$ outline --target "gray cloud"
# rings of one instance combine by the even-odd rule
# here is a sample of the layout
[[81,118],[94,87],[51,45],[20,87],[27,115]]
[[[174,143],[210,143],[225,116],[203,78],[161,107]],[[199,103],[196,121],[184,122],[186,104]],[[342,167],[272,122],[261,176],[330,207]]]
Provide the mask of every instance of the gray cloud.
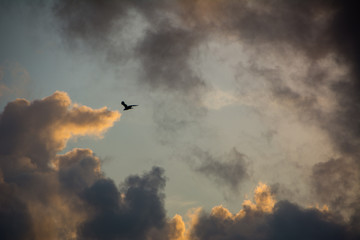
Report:
[[[204,86],[205,84],[201,79],[192,69],[188,61],[192,55],[192,50],[200,41],[200,35],[179,25],[173,17],[162,14],[166,11],[176,11],[177,1],[171,2],[161,0],[149,2],[122,0],[124,1],[94,1],[59,1],[54,6],[54,12],[60,21],[61,31],[70,43],[81,41],[89,45],[107,53],[113,61],[118,62],[122,57],[120,52],[125,50],[118,47],[111,38],[114,32],[121,32],[126,23],[134,19],[134,13],[141,16],[147,24],[148,28],[143,37],[133,41],[139,41],[133,50],[133,57],[141,63],[144,74],[140,77],[139,82],[148,86],[153,89],[161,89],[184,92]],[[118,52],[118,59],[114,58],[114,52]]]
[[349,231],[347,227],[340,221],[330,214],[322,212],[316,209],[304,209],[287,201],[283,201],[276,204],[272,213],[266,213],[256,210],[248,209],[244,217],[227,218],[220,215],[203,213],[198,222],[193,228],[192,233],[192,239],[207,239],[211,240],[220,239],[259,239],[257,240],[283,239],[356,239],[356,233]]
[[229,187],[233,191],[238,191],[241,183],[249,178],[248,163],[245,155],[239,152],[234,148],[228,153],[224,156],[220,157],[216,157],[212,156],[209,152],[202,151],[201,149],[194,149],[190,157],[192,161],[189,162],[194,170],[206,176],[212,180],[220,186],[225,186]]
[[347,216],[351,216],[352,212],[358,203],[358,193],[360,187],[358,183],[359,179],[359,170],[353,160],[349,159],[332,159],[326,162],[316,164],[313,168],[313,175],[312,179],[315,191],[321,202],[329,204],[333,211],[346,212]]
[[4,183],[0,183],[0,235],[1,239],[12,239],[16,240],[27,239],[33,239],[34,235],[32,231],[32,224],[30,214],[28,209],[26,205],[19,197],[15,186]]
[[120,193],[112,181],[107,179],[102,179],[98,181],[84,192],[84,198],[94,209],[95,215],[86,221],[80,227],[80,239],[144,239],[152,227],[160,229],[164,227],[166,223],[166,217],[163,202],[163,196],[160,192],[165,185],[165,180],[163,174],[163,170],[159,168],[153,168],[151,172],[145,174],[141,177],[137,176],[132,176],[128,177],[123,186],[123,193],[125,197],[121,199]]
[[269,187],[263,184],[259,184],[255,191],[254,199],[255,203],[249,200],[245,200],[242,205],[242,209],[238,213],[234,214],[230,213],[227,209],[221,206],[214,207],[209,214],[203,211],[197,214],[197,218],[190,230],[190,239],[195,239],[199,240],[206,239],[214,240],[221,239],[257,239],[261,240],[280,239],[356,239],[360,234],[359,229],[354,225],[345,223],[341,217],[334,215],[326,209],[308,208],[304,208],[292,203],[285,201],[276,202]]
[[144,38],[139,44],[136,50],[137,54],[140,59],[144,70],[143,81],[149,81],[150,85],[156,89],[173,90],[182,90],[188,93],[199,88],[205,87],[205,83],[192,69],[189,61],[191,57],[193,48],[198,44],[201,39],[201,35],[198,34],[186,29],[170,25],[168,22],[160,23],[155,29],[151,29],[146,33]]

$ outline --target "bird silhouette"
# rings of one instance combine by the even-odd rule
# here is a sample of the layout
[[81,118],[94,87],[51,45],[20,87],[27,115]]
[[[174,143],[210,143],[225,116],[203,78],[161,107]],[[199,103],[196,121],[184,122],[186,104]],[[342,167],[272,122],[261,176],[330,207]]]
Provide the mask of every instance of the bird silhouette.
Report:
[[123,111],[124,109],[124,111],[127,110],[134,109],[132,108],[139,105],[128,105],[124,103],[126,102],[122,101],[121,103],[124,107]]

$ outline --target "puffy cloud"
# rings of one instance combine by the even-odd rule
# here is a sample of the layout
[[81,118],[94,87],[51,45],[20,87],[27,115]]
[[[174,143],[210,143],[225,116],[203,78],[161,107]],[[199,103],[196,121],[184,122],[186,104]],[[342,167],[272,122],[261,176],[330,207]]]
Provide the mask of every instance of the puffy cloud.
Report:
[[[41,100],[37,100],[30,102],[24,99],[18,99],[7,104],[3,112],[0,117],[0,155],[8,157],[14,157],[15,159],[11,161],[1,161],[1,166],[3,170],[5,179],[8,170],[19,168],[36,168],[45,169],[49,168],[49,160],[54,159],[56,152],[63,150],[67,142],[72,136],[91,135],[100,136],[105,130],[113,125],[113,122],[119,119],[120,113],[103,108],[94,110],[85,106],[73,105],[70,109],[71,101],[67,94],[63,92],[55,92],[54,94]],[[13,166],[6,166],[9,164]]]
[[181,216],[179,215],[175,215],[169,222],[169,235],[169,240],[186,240],[186,229],[185,224]]
[[190,230],[189,239],[196,240],[206,239],[210,240],[231,239],[257,239],[261,240],[280,239],[356,239],[357,233],[347,226],[340,220],[326,211],[321,211],[315,208],[304,208],[286,201],[275,202],[269,187],[260,183],[256,189],[254,198],[255,204],[248,200],[244,201],[243,208],[237,214],[233,214],[228,210],[221,206],[214,207],[210,214],[203,212],[199,212],[197,220]]
[[131,176],[126,179],[122,189],[122,198],[119,191],[111,180],[107,179],[102,179],[96,182],[84,192],[83,199],[92,206],[93,216],[81,224],[79,232],[80,234],[80,239],[145,239],[152,228],[160,229],[165,227],[166,222],[166,218],[163,201],[163,196],[160,192],[165,185],[165,181],[162,169],[154,167],[151,172],[147,173],[142,176]]
[[55,92],[54,94],[43,99],[30,102],[24,99],[18,99],[7,104],[0,116],[0,151],[1,181],[0,186],[2,207],[0,211],[1,220],[4,224],[0,235],[7,239],[70,239],[75,238],[77,225],[87,216],[84,206],[79,194],[99,179],[103,178],[100,168],[100,160],[88,149],[76,149],[61,155],[56,155],[59,151],[63,150],[67,142],[71,137],[81,135],[92,135],[101,136],[120,116],[119,112],[109,110],[105,108],[95,110],[85,106],[73,105],[67,94],[63,92]]

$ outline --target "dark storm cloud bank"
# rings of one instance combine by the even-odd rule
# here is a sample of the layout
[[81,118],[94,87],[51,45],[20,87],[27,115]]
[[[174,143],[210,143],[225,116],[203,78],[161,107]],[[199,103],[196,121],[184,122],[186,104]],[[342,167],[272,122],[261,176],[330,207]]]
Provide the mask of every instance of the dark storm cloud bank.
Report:
[[84,191],[82,198],[92,206],[94,214],[80,226],[80,239],[145,239],[151,229],[154,228],[159,230],[165,228],[166,224],[166,216],[164,207],[162,191],[165,185],[165,180],[162,169],[158,168],[153,168],[150,172],[143,175],[142,177],[138,176],[131,176],[125,181],[122,191],[122,196],[112,180],[106,179],[102,179],[97,181],[89,188]]
[[273,212],[268,213],[248,208],[244,208],[244,212],[245,216],[230,216],[223,212],[218,211],[211,214],[202,214],[199,218],[198,222],[193,228],[191,232],[192,239],[203,240],[238,239],[278,240],[287,239],[329,239],[334,240],[357,239],[359,236],[359,231],[351,226],[346,225],[334,216],[329,213],[314,209],[304,209],[287,201],[283,201],[277,203],[274,207]]
[[259,183],[258,187],[254,190],[254,202],[247,200],[243,202],[241,210],[235,214],[230,213],[227,209],[222,206],[217,206],[212,209],[210,213],[203,211],[197,214],[197,218],[189,231],[189,239],[204,240],[241,239],[256,239],[260,240],[285,239],[357,239],[360,235],[360,228],[354,221],[350,222],[346,222],[340,217],[332,213],[325,208],[321,209],[312,207],[308,208],[301,207],[288,201],[282,201],[276,202],[275,197],[267,185]]

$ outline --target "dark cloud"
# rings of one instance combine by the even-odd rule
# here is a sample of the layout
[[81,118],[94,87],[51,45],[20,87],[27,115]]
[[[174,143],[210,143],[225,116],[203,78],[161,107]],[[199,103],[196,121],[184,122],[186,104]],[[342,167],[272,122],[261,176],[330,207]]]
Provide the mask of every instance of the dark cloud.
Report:
[[276,204],[271,212],[264,212],[259,210],[248,208],[242,214],[232,215],[225,212],[217,211],[213,210],[211,214],[202,213],[199,218],[197,223],[193,227],[191,233],[192,239],[196,239],[200,240],[205,239],[209,240],[226,239],[256,239],[260,240],[283,239],[354,239],[358,236],[339,220],[330,214],[313,208],[309,209],[305,209],[286,201],[281,201]]
[[17,193],[16,186],[4,183],[0,183],[0,239],[12,239],[16,240],[27,239],[34,239],[34,235],[32,231],[32,226],[31,217],[27,207],[25,203],[19,199],[19,194]]
[[343,212],[347,212],[348,217],[353,212],[351,211],[358,203],[359,183],[358,185],[359,177],[359,170],[353,160],[345,159],[332,159],[326,162],[316,164],[313,168],[313,177],[312,179],[315,191],[321,202],[329,204],[333,211]]
[[200,88],[205,86],[205,84],[201,78],[192,70],[190,60],[193,48],[197,45],[201,38],[200,35],[189,30],[183,28],[172,26],[167,22],[162,23],[154,29],[150,29],[145,35],[144,39],[140,42],[136,52],[142,63],[144,71],[144,75],[141,79],[145,79],[156,89],[174,90],[179,89],[188,92],[194,89]]
[[[272,44],[268,49],[275,52],[288,51],[296,51],[304,53],[308,61],[313,63],[305,77],[297,80],[299,86],[303,85],[308,88],[305,93],[301,90],[288,86],[287,81],[278,74],[280,70],[267,68],[259,65],[261,54],[253,59],[256,67],[251,70],[262,76],[271,83],[271,90],[274,96],[284,102],[292,101],[302,114],[311,114],[329,134],[339,151],[343,153],[357,154],[359,134],[356,120],[360,112],[358,105],[359,99],[358,91],[359,87],[359,76],[358,71],[360,64],[358,40],[360,35],[360,30],[356,27],[360,19],[356,10],[359,4],[354,1],[320,1],[262,1],[252,4],[248,1],[228,1],[220,10],[216,11],[225,20],[219,22],[231,34],[236,34],[239,40],[262,50],[267,48],[261,48],[261,44]],[[314,85],[328,88],[334,95],[339,107],[330,113],[325,112],[317,106],[318,96],[311,94],[311,89]],[[345,65],[349,68],[349,72],[334,81],[328,74],[328,69],[322,69],[318,62],[328,57],[334,57],[340,67]],[[283,47],[289,45],[289,49]]]
[[[172,16],[162,14],[166,11],[174,11],[176,15],[176,1],[170,2],[160,0],[148,2],[144,1],[130,1],[126,0],[118,1],[102,1],[94,0],[90,1],[60,1],[54,4],[54,11],[60,22],[61,31],[69,42],[81,41],[106,53],[111,59],[117,63],[122,57],[121,51],[125,52],[125,50],[115,44],[111,38],[115,32],[120,33],[126,23],[133,20],[135,15],[140,15],[149,27],[141,39],[134,39],[140,43],[134,45],[133,57],[140,61],[144,73],[139,80],[140,83],[145,84],[153,89],[161,89],[186,92],[193,89],[196,89],[205,85],[203,81],[192,69],[189,62],[192,55],[192,49],[197,46],[201,38],[199,34],[196,34],[192,31],[176,24],[176,19]],[[113,56],[117,53],[118,57]]]
[[270,235],[269,239],[345,239],[351,239],[346,227],[340,223],[338,223],[334,217],[327,213],[325,213],[315,209],[303,209],[288,202],[279,202],[275,207],[273,215],[269,217]]
[[239,152],[234,148],[228,154],[222,157],[216,157],[212,156],[209,152],[202,151],[201,149],[195,149],[192,153],[191,160],[190,164],[193,165],[193,169],[198,172],[201,173],[217,183],[220,186],[228,186],[233,191],[238,191],[241,183],[249,178],[248,163],[245,155]]
[[91,185],[102,176],[100,165],[100,161],[98,157],[94,156],[93,152],[88,149],[75,149],[63,155],[58,155],[55,161],[55,165],[59,170],[58,174],[60,183],[69,191],[77,193],[81,193],[86,188]]
[[102,1],[98,0],[84,1],[70,1],[59,1],[54,4],[54,11],[59,18],[64,20],[62,26],[62,31],[70,38],[77,38],[101,45],[108,43],[109,39],[108,38],[117,20],[121,20],[122,18],[126,18],[129,1],[124,0],[120,1]]
[[165,185],[165,179],[163,175],[163,170],[159,168],[153,168],[151,172],[147,173],[142,176],[131,176],[126,179],[122,187],[122,195],[111,180],[106,179],[102,179],[94,183],[89,189],[85,190],[83,198],[94,208],[95,215],[83,223],[80,228],[80,239],[144,239],[152,228],[160,229],[165,227],[166,221],[166,216],[163,204],[163,196],[162,191]]

